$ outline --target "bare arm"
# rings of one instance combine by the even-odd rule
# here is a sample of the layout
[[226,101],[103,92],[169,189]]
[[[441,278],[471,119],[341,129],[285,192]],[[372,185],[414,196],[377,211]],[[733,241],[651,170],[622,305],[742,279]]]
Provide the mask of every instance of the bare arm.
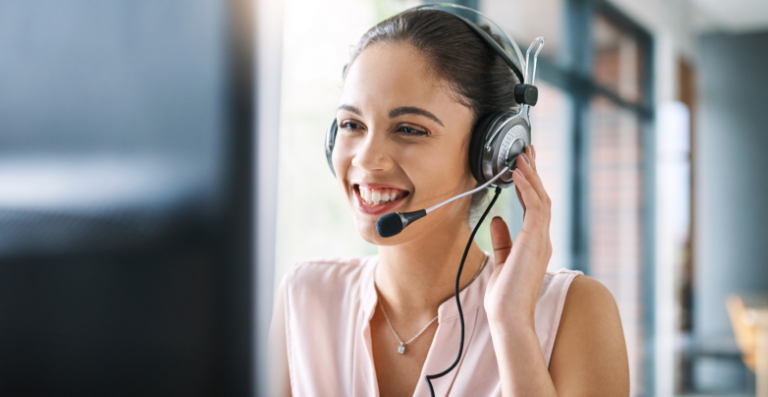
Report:
[[557,397],[556,388],[548,372],[544,358],[542,354],[538,338],[532,326],[520,326],[518,327],[499,327],[494,330],[492,326],[492,336],[494,347],[498,362],[502,393],[503,397],[523,396]]
[[549,368],[545,362],[535,330],[534,314],[537,300],[552,252],[549,234],[551,201],[537,173],[534,149],[530,145],[517,160],[517,168],[512,176],[524,211],[523,226],[513,245],[507,226],[501,218],[494,218],[491,224],[491,234],[496,260],[486,293],[485,302],[501,378],[502,395],[506,397],[518,396],[546,396],[550,397],[581,396],[627,396],[629,388],[627,356],[618,311],[612,296],[600,283],[585,276],[579,276],[574,279],[567,295]]
[[618,310],[611,294],[602,284],[586,276],[577,276],[570,286],[564,307],[548,371],[535,332],[532,326],[510,327],[494,330],[494,341],[502,382],[503,396],[552,396],[565,397],[588,396],[625,397],[629,395],[629,372],[626,348]]
[[269,396],[291,396],[291,392],[287,352],[287,346],[285,324],[285,300],[284,281],[280,286],[276,295],[275,300],[272,319],[269,336],[269,377],[270,383],[269,388],[270,392]]
[[582,396],[629,396],[629,371],[626,347],[618,309],[611,293],[600,282],[585,276],[576,276],[569,289],[555,342],[549,370],[559,397]]

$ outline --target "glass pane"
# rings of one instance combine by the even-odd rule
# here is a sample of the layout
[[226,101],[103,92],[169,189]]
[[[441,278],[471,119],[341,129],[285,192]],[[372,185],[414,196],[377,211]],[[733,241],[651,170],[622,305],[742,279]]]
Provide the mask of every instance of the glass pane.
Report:
[[600,15],[596,15],[593,20],[594,44],[593,77],[598,84],[614,92],[627,101],[638,103],[643,100],[643,95],[641,81],[643,60],[644,56],[636,39],[620,29],[617,25]]
[[543,36],[546,43],[541,52],[553,59],[562,50],[564,4],[563,0],[547,0],[533,1],[511,0],[485,0],[481,2],[480,11],[489,17],[516,40],[524,54],[531,42],[538,36]]
[[642,286],[643,246],[642,236],[643,178],[642,166],[643,156],[639,121],[634,113],[621,108],[600,96],[591,101],[591,129],[589,137],[589,198],[590,202],[589,219],[590,238],[589,267],[590,276],[604,284],[614,296],[619,307],[629,358],[631,385],[631,396],[642,394],[643,327],[642,318],[643,305]]
[[[544,185],[552,201],[550,233],[553,248],[553,252],[548,269],[553,270],[570,267],[571,190],[570,184],[571,142],[572,120],[570,116],[571,108],[571,99],[566,93],[538,79],[539,101],[531,111],[532,139],[536,149],[538,170]],[[514,239],[521,228],[523,213],[514,190],[511,186],[504,190],[488,217],[489,221],[493,216],[500,215],[506,220]],[[477,240],[482,249],[493,252],[488,225],[483,225],[478,233]]]
[[571,97],[561,90],[538,80],[539,102],[531,111],[532,139],[537,155],[537,168],[552,203],[550,233],[553,250],[548,269],[553,270],[571,266],[571,243],[572,195],[571,177],[572,151],[572,134]]

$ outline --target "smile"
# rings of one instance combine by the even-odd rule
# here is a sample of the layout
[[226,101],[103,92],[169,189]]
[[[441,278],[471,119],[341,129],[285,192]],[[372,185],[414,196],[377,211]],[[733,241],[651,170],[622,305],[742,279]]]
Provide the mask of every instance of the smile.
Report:
[[387,212],[399,204],[403,199],[409,195],[408,191],[392,187],[365,185],[356,185],[352,186],[355,193],[357,207],[362,212],[373,215]]

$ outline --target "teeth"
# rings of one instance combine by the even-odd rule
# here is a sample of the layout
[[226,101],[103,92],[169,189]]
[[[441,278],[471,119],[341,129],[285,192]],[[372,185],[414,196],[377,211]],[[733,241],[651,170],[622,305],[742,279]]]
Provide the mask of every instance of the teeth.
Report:
[[398,199],[398,192],[392,189],[382,189],[378,190],[366,188],[359,185],[359,191],[361,199],[368,205],[380,205]]

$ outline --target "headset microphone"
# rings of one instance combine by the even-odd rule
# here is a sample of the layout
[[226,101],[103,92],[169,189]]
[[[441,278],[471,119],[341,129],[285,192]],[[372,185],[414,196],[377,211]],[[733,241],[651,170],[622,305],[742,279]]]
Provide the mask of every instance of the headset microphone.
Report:
[[430,212],[442,206],[458,199],[477,192],[488,187],[505,173],[512,170],[514,167],[513,165],[517,157],[516,156],[506,163],[506,167],[487,182],[469,191],[459,194],[429,208],[405,213],[397,212],[389,213],[379,218],[376,223],[377,232],[380,236],[385,238],[394,236],[398,234],[407,226],[417,220],[425,216]]

